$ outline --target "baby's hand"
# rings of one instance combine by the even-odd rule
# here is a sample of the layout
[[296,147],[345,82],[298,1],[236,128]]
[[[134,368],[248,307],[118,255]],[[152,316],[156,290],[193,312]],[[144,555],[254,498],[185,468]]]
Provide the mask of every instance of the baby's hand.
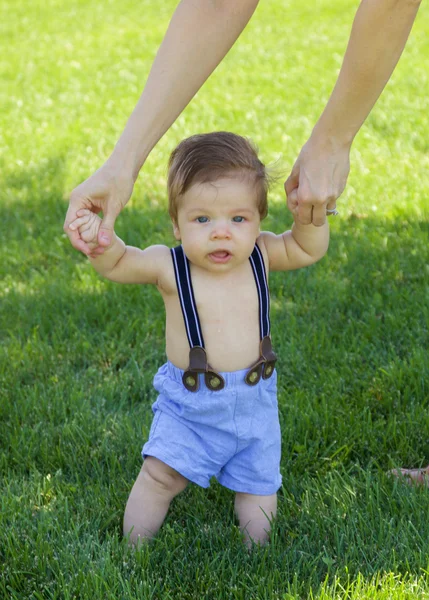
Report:
[[70,223],[69,227],[72,231],[78,229],[81,239],[86,242],[91,250],[99,246],[97,237],[102,219],[95,213],[87,209],[81,209],[76,213],[78,218]]

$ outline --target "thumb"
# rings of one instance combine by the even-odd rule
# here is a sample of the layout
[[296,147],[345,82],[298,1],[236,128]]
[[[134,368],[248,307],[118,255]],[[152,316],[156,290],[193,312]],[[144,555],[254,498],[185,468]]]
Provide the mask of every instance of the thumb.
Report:
[[117,215],[107,212],[103,217],[98,234],[98,241],[99,245],[105,247],[109,246],[112,240],[114,226]]
[[295,212],[298,207],[298,198],[297,189],[293,189],[287,196],[287,205],[289,210],[294,214],[295,214]]
[[285,182],[284,184],[284,188],[287,196],[289,196],[293,190],[295,190],[299,185],[299,179],[300,171],[296,164],[295,164],[289,176]]

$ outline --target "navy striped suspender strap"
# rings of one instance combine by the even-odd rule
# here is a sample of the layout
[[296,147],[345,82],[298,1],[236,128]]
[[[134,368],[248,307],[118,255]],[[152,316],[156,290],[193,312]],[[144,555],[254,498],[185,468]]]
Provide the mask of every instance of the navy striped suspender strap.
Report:
[[191,278],[189,262],[183,251],[183,247],[181,245],[170,250],[171,251],[177,287],[187,335],[190,348],[197,346],[204,348],[204,341],[196,305]]
[[264,262],[262,254],[258,246],[255,244],[254,250],[249,258],[252,268],[258,293],[259,303],[259,313],[260,335],[261,340],[270,334],[270,303],[269,292]]
[[[190,272],[190,265],[181,245],[171,250],[176,282],[187,335],[189,344],[191,348],[198,346],[204,348],[204,341],[194,295]],[[257,289],[259,304],[259,313],[260,335],[261,340],[270,334],[270,324],[269,311],[270,305],[268,288],[265,267],[261,251],[256,244],[253,251],[249,258],[254,276]]]

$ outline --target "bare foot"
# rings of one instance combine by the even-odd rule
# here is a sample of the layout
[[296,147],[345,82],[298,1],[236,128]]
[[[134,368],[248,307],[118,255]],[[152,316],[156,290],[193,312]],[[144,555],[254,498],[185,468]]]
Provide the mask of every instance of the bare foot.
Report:
[[406,483],[410,485],[420,485],[425,486],[429,488],[429,465],[425,468],[415,469],[394,469],[388,473],[392,475],[402,479]]

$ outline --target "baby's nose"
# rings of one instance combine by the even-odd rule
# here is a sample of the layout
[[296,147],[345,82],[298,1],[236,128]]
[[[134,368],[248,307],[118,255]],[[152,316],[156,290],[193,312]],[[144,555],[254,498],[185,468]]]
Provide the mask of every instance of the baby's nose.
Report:
[[212,232],[212,237],[215,239],[225,238],[229,238],[231,236],[231,232],[228,223],[224,222],[216,222],[213,227]]

